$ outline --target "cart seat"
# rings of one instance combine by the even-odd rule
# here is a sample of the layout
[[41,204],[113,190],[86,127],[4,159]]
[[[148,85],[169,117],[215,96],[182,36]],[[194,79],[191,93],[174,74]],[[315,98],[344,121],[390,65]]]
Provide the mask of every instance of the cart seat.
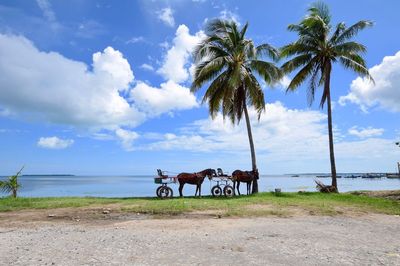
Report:
[[224,174],[223,170],[221,168],[217,168],[217,174],[218,176],[222,176],[225,177],[229,175],[225,174]]
[[161,169],[157,169],[158,176],[162,178],[168,178],[168,175],[165,175]]

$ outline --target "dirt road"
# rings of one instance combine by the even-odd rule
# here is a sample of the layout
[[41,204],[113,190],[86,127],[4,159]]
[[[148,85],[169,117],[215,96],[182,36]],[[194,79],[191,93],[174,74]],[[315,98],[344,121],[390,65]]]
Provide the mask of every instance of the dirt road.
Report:
[[384,215],[367,215],[356,217],[337,216],[333,217],[315,216],[308,216],[284,218],[228,218],[216,219],[204,217],[186,217],[171,219],[128,218],[103,222],[50,220],[11,224],[7,219],[7,214],[2,214],[0,221],[0,265],[187,265],[191,264],[202,265],[400,265],[400,217]]

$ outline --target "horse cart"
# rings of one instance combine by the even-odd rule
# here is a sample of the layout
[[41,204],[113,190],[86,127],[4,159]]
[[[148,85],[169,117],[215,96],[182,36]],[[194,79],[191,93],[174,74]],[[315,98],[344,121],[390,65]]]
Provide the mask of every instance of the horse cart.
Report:
[[173,198],[173,189],[168,185],[174,184],[179,182],[179,188],[180,196],[182,196],[182,191],[184,183],[188,183],[193,185],[197,185],[196,195],[198,191],[200,196],[202,182],[203,184],[204,177],[208,177],[210,181],[211,193],[212,196],[216,197],[223,196],[230,197],[234,196],[234,189],[232,185],[232,181],[230,176],[224,173],[221,168],[218,168],[216,172],[214,169],[206,169],[200,172],[196,173],[182,173],[177,176],[173,176],[167,175],[167,171],[162,171],[161,169],[157,169],[157,175],[154,179],[154,183],[159,185],[156,191],[156,196],[163,199],[166,198]]
[[214,174],[210,180],[215,185],[211,187],[211,192],[212,196],[217,197],[219,197],[223,195],[227,197],[231,197],[234,196],[234,189],[232,185],[231,186],[232,181],[230,176],[229,175],[224,173],[221,168],[218,168],[216,173],[214,170]]
[[154,177],[154,183],[161,185],[156,189],[156,193],[157,197],[162,198],[172,198],[173,196],[173,192],[172,188],[167,185],[172,184],[173,184],[177,182],[177,178],[176,176],[172,176],[166,175],[166,172],[161,170],[162,169],[157,169],[158,176]]

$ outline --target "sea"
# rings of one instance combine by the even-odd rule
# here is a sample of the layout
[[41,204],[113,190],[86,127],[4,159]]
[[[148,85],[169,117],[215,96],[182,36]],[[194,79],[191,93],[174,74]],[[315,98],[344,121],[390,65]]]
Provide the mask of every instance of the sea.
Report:
[[[19,181],[21,185],[18,195],[24,197],[70,197],[74,196],[85,197],[154,197],[156,189],[159,185],[154,183],[154,176],[82,176],[36,175],[34,176],[20,176]],[[277,187],[283,192],[312,191],[316,191],[315,178],[326,184],[330,184],[330,178],[316,178],[316,175],[310,174],[300,174],[295,177],[291,175],[266,175],[260,176],[259,183],[259,191],[274,191]],[[388,179],[385,177],[372,179],[362,178],[344,178],[338,178],[338,187],[340,192],[344,192],[360,190],[393,190],[400,189],[400,179]],[[202,187],[202,195],[209,195],[212,187],[217,183],[210,181],[206,178]],[[195,192],[195,186],[186,184],[183,191],[184,196],[193,196]],[[174,192],[174,196],[178,195],[178,184],[169,184]],[[246,193],[246,185],[241,183],[241,193]],[[0,197],[5,195],[0,192]],[[0,177],[3,181],[6,177]]]

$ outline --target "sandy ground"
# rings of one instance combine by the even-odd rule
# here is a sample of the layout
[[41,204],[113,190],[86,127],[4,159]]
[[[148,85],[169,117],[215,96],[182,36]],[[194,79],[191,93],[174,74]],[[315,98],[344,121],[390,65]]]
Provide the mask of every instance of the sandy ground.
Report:
[[355,217],[341,216],[330,217],[322,216],[302,216],[286,218],[225,218],[217,219],[204,216],[189,216],[166,219],[158,219],[134,214],[122,216],[114,216],[110,214],[84,219],[68,215],[60,216],[61,212],[52,215],[52,210],[0,213],[0,265],[190,265],[345,265],[400,265],[400,216],[394,216],[369,214]]

